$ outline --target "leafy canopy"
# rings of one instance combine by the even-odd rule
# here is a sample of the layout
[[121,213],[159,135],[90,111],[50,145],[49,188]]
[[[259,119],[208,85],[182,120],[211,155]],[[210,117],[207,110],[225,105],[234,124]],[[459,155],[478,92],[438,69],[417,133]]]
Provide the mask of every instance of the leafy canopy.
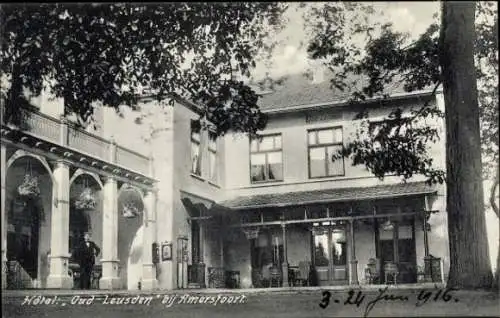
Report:
[[[394,84],[403,86],[406,92],[433,88],[435,93],[442,81],[439,57],[440,51],[439,36],[440,26],[438,21],[429,25],[426,31],[411,42],[409,35],[394,31],[392,24],[374,23],[368,19],[374,12],[374,8],[369,4],[339,3],[325,3],[321,6],[311,8],[306,15],[309,29],[313,35],[307,48],[311,58],[322,61],[334,75],[331,81],[332,85],[341,89],[354,88],[351,100],[357,102],[378,96],[387,97],[387,92]],[[355,165],[362,164],[378,177],[382,178],[388,174],[395,174],[407,179],[418,173],[428,177],[429,182],[444,182],[445,172],[433,167],[433,160],[429,155],[425,144],[439,140],[438,128],[425,124],[427,118],[442,117],[442,112],[427,99],[408,116],[404,116],[401,109],[396,108],[385,121],[370,123],[366,120],[367,114],[360,114],[360,118],[365,119],[357,133],[357,138],[346,146],[341,155],[352,157]],[[484,155],[489,156],[494,165],[498,165],[498,40],[497,19],[492,19],[497,13],[495,4],[491,2],[480,2],[476,14],[476,53],[482,128],[482,142]],[[354,81],[349,81],[349,74],[356,74]]]
[[214,123],[219,135],[230,130],[253,133],[264,127],[266,119],[257,106],[258,95],[240,81],[235,80],[234,72],[246,76],[255,65],[258,57],[271,51],[274,43],[267,41],[268,35],[282,26],[281,14],[286,8],[286,4],[238,2],[210,4],[194,3],[133,4],[129,3],[105,4],[71,4],[1,5],[2,24],[0,54],[2,74],[10,81],[10,89],[1,92],[6,100],[8,120],[15,121],[25,87],[38,96],[44,86],[57,97],[64,98],[65,114],[76,113],[84,122],[92,119],[96,103],[116,108],[122,104],[135,106],[140,95],[149,94],[172,103],[175,96],[180,96],[203,106],[203,117]]

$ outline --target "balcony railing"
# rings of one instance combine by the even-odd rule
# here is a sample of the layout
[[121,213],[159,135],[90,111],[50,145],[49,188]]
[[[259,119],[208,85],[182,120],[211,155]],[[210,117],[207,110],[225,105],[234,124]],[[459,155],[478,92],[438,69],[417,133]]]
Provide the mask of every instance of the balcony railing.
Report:
[[[64,119],[60,120],[39,112],[36,108],[20,107],[21,117],[21,122],[18,128],[36,137],[49,142],[55,143],[101,160],[109,162],[141,174],[146,176],[150,176],[149,169],[150,160],[148,157],[118,145],[110,141],[88,132],[80,128]],[[5,106],[1,104],[2,124],[5,125],[4,116]]]

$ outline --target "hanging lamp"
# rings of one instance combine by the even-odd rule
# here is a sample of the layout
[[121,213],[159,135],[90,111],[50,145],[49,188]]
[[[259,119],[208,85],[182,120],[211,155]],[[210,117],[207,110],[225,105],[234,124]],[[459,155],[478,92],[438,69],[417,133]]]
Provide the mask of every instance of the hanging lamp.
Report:
[[40,194],[40,190],[38,182],[38,177],[33,175],[32,169],[31,162],[32,161],[28,160],[23,181],[18,187],[18,192],[22,197],[31,198],[37,198]]
[[389,218],[387,221],[382,224],[382,227],[384,231],[390,231],[394,229],[394,224]]
[[75,202],[76,209],[80,209],[91,210],[95,209],[96,203],[96,199],[91,187],[89,186],[87,178],[83,177],[83,183],[84,187],[79,197]]
[[[122,216],[126,218],[134,218],[138,216],[139,214],[144,212],[144,204],[141,197],[139,195],[138,202],[133,198],[138,196],[126,196],[124,201],[122,205]],[[127,192],[131,193],[135,193],[137,194],[136,190],[133,188],[126,188],[123,194]]]
[[128,218],[133,218],[137,217],[140,212],[136,205],[132,202],[131,201],[123,204],[122,213],[123,217]]

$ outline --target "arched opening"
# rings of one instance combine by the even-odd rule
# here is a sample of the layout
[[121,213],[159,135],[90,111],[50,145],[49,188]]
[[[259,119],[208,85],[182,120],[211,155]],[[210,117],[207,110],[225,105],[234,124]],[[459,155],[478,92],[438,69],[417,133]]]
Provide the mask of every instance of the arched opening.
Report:
[[18,150],[7,163],[6,180],[6,194],[7,224],[2,226],[7,226],[7,253],[8,269],[7,282],[8,288],[16,289],[37,288],[44,287],[48,273],[48,256],[50,249],[50,220],[53,184],[50,169],[47,163],[42,158]]
[[120,261],[120,267],[119,276],[121,280],[123,289],[138,289],[137,284],[142,275],[142,235],[140,229],[142,227],[144,218],[143,216],[144,206],[143,196],[140,190],[124,183],[119,192],[118,203],[118,213],[119,217],[118,226],[118,258]]
[[[75,272],[79,272],[78,260],[75,257],[76,251],[83,243],[83,239],[84,233],[90,233],[92,241],[101,248],[103,239],[103,221],[102,217],[103,213],[102,184],[98,176],[85,172],[81,170],[77,170],[71,179],[70,192],[69,242],[69,251],[71,255],[70,262],[70,268]],[[98,255],[95,260],[96,261],[94,271],[99,274],[100,268],[100,260],[102,255]],[[79,288],[79,275],[74,275],[74,287]]]

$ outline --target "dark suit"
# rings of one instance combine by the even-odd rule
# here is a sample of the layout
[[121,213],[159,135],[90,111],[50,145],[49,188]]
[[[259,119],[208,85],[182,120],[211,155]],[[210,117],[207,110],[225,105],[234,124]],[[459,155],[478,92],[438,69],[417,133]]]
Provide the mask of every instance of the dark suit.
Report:
[[90,289],[91,283],[92,273],[95,262],[95,258],[100,254],[100,249],[94,242],[91,241],[87,242],[82,242],[77,251],[76,260],[78,261],[80,268],[80,285],[81,289]]

